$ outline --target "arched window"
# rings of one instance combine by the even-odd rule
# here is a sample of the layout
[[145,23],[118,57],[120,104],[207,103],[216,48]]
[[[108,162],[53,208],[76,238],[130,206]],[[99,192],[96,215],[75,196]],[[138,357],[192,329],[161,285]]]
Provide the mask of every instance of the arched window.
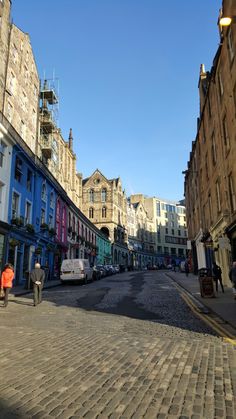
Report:
[[92,202],[93,204],[94,200],[94,191],[92,188],[89,192],[89,202]]
[[106,218],[106,214],[107,210],[106,207],[103,207],[102,210],[102,218]]
[[91,206],[89,209],[89,218],[92,219],[94,218],[94,210]]
[[101,192],[101,200],[102,202],[106,202],[107,198],[107,192],[106,188],[103,188]]

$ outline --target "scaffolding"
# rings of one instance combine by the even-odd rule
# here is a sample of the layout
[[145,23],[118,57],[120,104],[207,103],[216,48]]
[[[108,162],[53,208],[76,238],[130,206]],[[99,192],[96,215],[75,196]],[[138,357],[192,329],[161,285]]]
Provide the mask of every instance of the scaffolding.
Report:
[[[51,160],[53,148],[52,145],[53,138],[53,134],[58,128],[58,120],[59,102],[58,98],[59,84],[58,80],[52,79],[44,79],[43,83],[40,82],[41,87],[40,90],[40,140],[42,156],[43,162],[47,163],[49,158]],[[57,88],[55,87],[57,82]]]

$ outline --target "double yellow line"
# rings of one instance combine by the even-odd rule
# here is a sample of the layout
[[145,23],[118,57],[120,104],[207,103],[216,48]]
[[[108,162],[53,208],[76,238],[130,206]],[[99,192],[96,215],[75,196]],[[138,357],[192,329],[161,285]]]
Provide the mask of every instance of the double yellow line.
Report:
[[[235,346],[236,346],[236,339],[234,335],[227,331],[217,323],[214,319],[210,318],[208,318],[201,313],[199,311],[189,296],[181,290],[180,294],[182,298],[190,308],[194,314],[207,324],[222,337],[224,341],[230,343]],[[179,288],[176,283],[175,285],[179,290]]]

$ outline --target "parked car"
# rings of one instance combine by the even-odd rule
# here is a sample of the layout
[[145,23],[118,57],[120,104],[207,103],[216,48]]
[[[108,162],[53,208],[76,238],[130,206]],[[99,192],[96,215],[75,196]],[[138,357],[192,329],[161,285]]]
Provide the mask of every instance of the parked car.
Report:
[[112,266],[113,265],[104,265],[105,270],[106,268],[107,275],[113,275],[114,274],[114,270]]
[[120,273],[120,267],[117,263],[116,265],[113,265],[114,270],[115,268],[116,273]]
[[93,280],[93,269],[90,265],[88,259],[64,259],[61,266],[60,277],[61,282],[63,283],[67,281],[73,281],[82,282],[86,283]]
[[96,268],[100,270],[101,276],[102,278],[106,276],[107,274],[107,272],[104,266],[105,265],[97,265]]

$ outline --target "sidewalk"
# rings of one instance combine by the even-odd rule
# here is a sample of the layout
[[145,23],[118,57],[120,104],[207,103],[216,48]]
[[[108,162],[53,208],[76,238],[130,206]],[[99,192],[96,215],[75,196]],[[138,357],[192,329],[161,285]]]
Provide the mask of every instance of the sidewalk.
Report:
[[236,330],[236,301],[233,297],[232,288],[224,286],[225,293],[222,293],[219,283],[219,290],[215,298],[201,298],[198,276],[191,274],[189,274],[187,278],[185,274],[186,273],[169,271],[165,273],[174,280],[178,284],[190,293],[196,299],[204,306],[214,313],[219,317],[229,324]]
[[[11,295],[13,295],[16,297],[28,294],[33,292],[33,290],[31,289],[24,289],[23,285],[21,285],[13,287],[11,291]],[[46,289],[58,286],[58,285],[62,285],[61,284],[60,280],[51,280],[49,281],[48,281],[44,284],[44,288],[42,289]]]

